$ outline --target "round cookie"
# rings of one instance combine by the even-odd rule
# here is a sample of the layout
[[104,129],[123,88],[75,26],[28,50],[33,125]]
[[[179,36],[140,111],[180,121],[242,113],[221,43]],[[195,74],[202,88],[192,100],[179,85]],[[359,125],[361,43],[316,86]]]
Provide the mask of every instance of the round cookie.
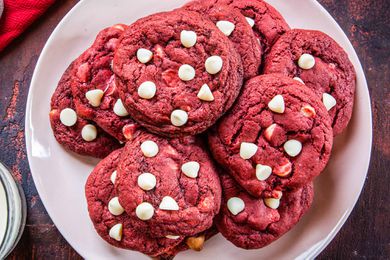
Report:
[[131,142],[126,143],[118,168],[118,178],[117,187],[120,203],[131,217],[137,230],[149,230],[154,236],[179,235],[191,236],[206,230],[212,226],[213,218],[219,211],[221,196],[221,187],[216,169],[211,158],[203,148],[201,140],[195,137],[184,137],[180,139],[166,139],[144,132],[138,136]]
[[[110,210],[108,205],[113,198],[118,197],[111,179],[112,173],[116,170],[122,149],[119,149],[110,154],[97,165],[88,178],[85,188],[85,192],[87,200],[89,214],[91,219],[98,234],[107,242],[117,247],[139,251],[150,256],[156,256],[170,252],[176,252],[174,248],[182,242],[183,238],[171,239],[163,237],[161,238],[153,238],[148,234],[147,230],[137,231],[134,227],[132,219],[124,212]],[[122,231],[113,238],[110,234],[110,230],[117,224],[122,224]],[[113,211],[117,216],[110,212]]]
[[111,135],[123,142],[132,139],[137,128],[120,101],[115,82],[113,73],[111,67],[115,49],[123,32],[128,27],[125,25],[118,24],[100,31],[92,45],[74,62],[74,68],[72,72],[72,81],[71,86],[77,112],[82,117],[93,121]]
[[291,78],[298,77],[321,98],[326,105],[332,119],[332,123],[334,135],[340,134],[347,126],[351,118],[353,109],[356,80],[356,75],[353,66],[344,50],[330,37],[324,33],[318,31],[294,29],[282,36],[273,47],[267,58],[263,73],[280,73]]
[[250,26],[244,16],[237,10],[221,4],[210,5],[209,2],[201,1],[193,1],[182,7],[187,10],[195,11],[207,16],[233,43],[235,48],[241,56],[244,72],[244,80],[258,75],[261,62],[261,47]]
[[231,111],[222,118],[209,134],[209,144],[214,157],[236,180],[244,189],[254,196],[261,197],[264,191],[271,191],[275,189],[298,188],[313,180],[325,168],[330,156],[333,140],[333,135],[330,118],[323,104],[312,91],[299,82],[284,76],[271,74],[255,77],[246,83],[240,96]]
[[243,71],[240,57],[227,37],[210,21],[204,18],[197,13],[183,10],[176,10],[172,12],[161,13],[149,16],[138,21],[129,27],[125,32],[115,54],[113,66],[121,99],[132,117],[151,132],[171,137],[175,136],[194,135],[204,131],[212,125],[232,105],[240,90],[243,78]]
[[207,3],[209,5],[220,4],[224,4],[239,10],[244,17],[245,17],[252,28],[255,35],[258,39],[261,45],[262,50],[263,60],[268,53],[270,49],[280,36],[290,29],[288,25],[280,13],[274,8],[272,6],[261,0],[254,0],[250,1],[244,0],[211,0],[205,1],[197,0],[193,2]]
[[261,199],[255,199],[247,193],[228,175],[222,175],[221,180],[223,191],[223,197],[221,207],[221,211],[216,220],[216,224],[218,229],[225,238],[237,246],[246,249],[254,249],[261,248],[271,243],[294,227],[311,206],[313,200],[314,192],[312,182],[299,189],[284,192],[276,191],[268,194]]
[[[64,73],[60,80],[56,89],[51,99],[51,110],[49,116],[52,129],[56,140],[67,149],[79,154],[84,155],[101,158],[104,157],[114,150],[120,147],[119,141],[105,133],[101,128],[97,126],[92,122],[83,119],[74,114],[76,121],[74,122],[74,118],[70,120],[70,123],[74,123],[72,126],[68,126],[62,123],[61,118],[61,112],[67,108],[70,112],[71,115],[74,110],[74,105],[70,85],[70,75],[72,68],[72,63]],[[85,134],[84,136],[88,141],[84,140],[82,133],[85,126],[85,129],[90,129],[89,133]]]

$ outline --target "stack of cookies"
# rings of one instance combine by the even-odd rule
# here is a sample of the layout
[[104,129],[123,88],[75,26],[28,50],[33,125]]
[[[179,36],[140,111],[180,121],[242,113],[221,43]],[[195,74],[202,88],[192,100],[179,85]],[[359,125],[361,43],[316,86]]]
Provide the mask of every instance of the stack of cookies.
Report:
[[70,65],[59,82],[51,102],[50,120],[56,140],[69,150],[84,155],[103,158],[90,175],[85,187],[89,213],[98,234],[110,244],[160,258],[171,258],[184,249],[201,250],[208,238],[219,232],[236,246],[247,249],[261,248],[273,242],[293,227],[311,206],[314,193],[312,181],[324,170],[330,158],[334,136],[342,133],[349,123],[352,113],[355,88],[355,71],[346,53],[334,40],[322,32],[290,28],[281,15],[270,5],[260,0],[198,0],[172,11],[150,15],[130,25],[117,24],[100,32],[93,44]]

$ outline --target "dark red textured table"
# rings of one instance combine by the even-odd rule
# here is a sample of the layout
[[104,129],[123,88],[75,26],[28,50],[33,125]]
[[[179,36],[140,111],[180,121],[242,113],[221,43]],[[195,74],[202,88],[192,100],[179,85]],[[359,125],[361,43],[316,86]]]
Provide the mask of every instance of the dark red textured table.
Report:
[[[356,206],[346,223],[337,236],[318,258],[323,259],[390,259],[390,212],[389,208],[390,162],[390,49],[390,0],[319,0],[339,23],[346,33],[354,46],[364,67],[369,85],[372,103],[374,128],[374,138],[371,162],[369,172],[364,189]],[[62,18],[78,1],[72,0],[59,1],[53,6],[19,38],[0,54],[0,160],[7,164],[13,171],[17,180],[21,182],[27,197],[28,205],[28,215],[26,228],[20,242],[9,258],[14,259],[77,259],[81,258],[69,245],[60,234],[47,214],[36,190],[31,176],[26,155],[24,135],[24,113],[31,77],[39,55],[47,39],[55,27]]]

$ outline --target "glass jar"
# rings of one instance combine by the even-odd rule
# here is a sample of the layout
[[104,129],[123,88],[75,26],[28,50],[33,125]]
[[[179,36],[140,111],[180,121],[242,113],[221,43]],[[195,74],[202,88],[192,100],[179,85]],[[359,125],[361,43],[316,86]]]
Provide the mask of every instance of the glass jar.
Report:
[[26,200],[22,188],[14,179],[10,171],[0,162],[0,246],[0,259],[4,259],[14,248],[22,235],[24,229],[26,218]]

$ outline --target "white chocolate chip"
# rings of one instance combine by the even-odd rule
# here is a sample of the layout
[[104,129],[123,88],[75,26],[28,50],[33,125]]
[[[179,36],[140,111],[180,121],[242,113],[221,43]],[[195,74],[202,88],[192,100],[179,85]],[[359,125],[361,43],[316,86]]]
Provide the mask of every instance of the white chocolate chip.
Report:
[[147,191],[152,190],[156,185],[156,178],[153,174],[149,173],[142,173],[142,174],[138,176],[137,182],[139,187],[144,190]]
[[94,107],[99,107],[100,103],[101,105],[101,100],[104,94],[104,91],[99,89],[93,89],[95,90],[91,90],[87,92],[86,92],[85,96],[87,99],[90,105]]
[[153,157],[157,155],[159,151],[159,147],[158,146],[154,141],[148,140],[146,141],[144,141],[141,145],[141,150],[144,156],[147,157]]
[[308,54],[302,54],[298,61],[298,66],[303,69],[307,70],[312,69],[315,65],[315,59],[312,55]]
[[222,33],[223,32],[226,36],[230,36],[233,31],[234,31],[235,27],[235,26],[232,22],[226,21],[218,21],[216,24],[216,25]]
[[144,220],[148,220],[152,218],[154,214],[154,210],[153,206],[149,203],[148,202],[144,202],[140,204],[136,207],[136,216],[140,219],[146,221]]
[[272,168],[271,167],[267,165],[257,164],[256,167],[256,176],[258,180],[263,181],[267,179],[268,179],[272,172]]
[[246,160],[251,158],[251,157],[255,155],[258,149],[258,146],[255,144],[246,142],[242,142],[240,146],[240,156],[241,158]]
[[245,17],[245,18],[250,26],[253,27],[255,23],[254,19],[253,19],[249,17]]
[[265,138],[269,141],[271,141],[273,136],[273,131],[274,133],[276,126],[277,128],[277,124],[273,123],[275,124],[271,124],[269,127],[268,126],[264,132],[264,134]]
[[118,197],[115,197],[111,199],[108,204],[108,209],[111,214],[116,216],[120,215],[125,211],[119,202]]
[[135,135],[137,129],[137,125],[136,125],[132,123],[124,125],[122,129],[122,133],[127,140],[131,140],[135,137],[136,133]]
[[208,58],[207,58],[205,62],[205,66],[206,70],[209,74],[216,74],[221,71],[223,65],[223,61],[221,57],[219,56],[212,56]]
[[66,108],[62,110],[60,114],[60,119],[61,123],[65,125],[66,126],[70,126],[68,127],[75,125],[77,121],[77,115],[75,111],[73,109],[69,108]]
[[273,174],[274,174],[280,177],[284,177],[288,176],[291,172],[292,170],[292,166],[291,162],[287,160],[285,163],[276,167],[275,166],[273,170]]
[[119,30],[124,31],[125,29],[125,27],[121,24],[117,24],[112,27],[115,28]]
[[81,135],[84,140],[88,142],[95,140],[97,136],[97,130],[95,126],[91,124],[87,124],[82,128]]
[[214,97],[208,85],[206,84],[204,84],[200,89],[197,95],[197,96],[200,100],[207,101],[214,101]]
[[327,93],[323,93],[323,100],[322,98],[323,103],[325,106],[327,110],[328,111],[334,107],[337,103],[336,99],[331,95]]
[[278,196],[275,198],[280,199],[281,199],[282,195],[283,195],[282,191],[276,190],[273,191],[273,193]]
[[91,70],[90,66],[88,62],[84,62],[86,63],[81,64],[77,69],[76,75],[81,82],[84,83],[88,81],[90,77],[91,71]]
[[181,167],[181,171],[188,177],[193,178],[197,178],[200,167],[200,165],[199,163],[195,161],[191,161],[191,162],[184,163]]
[[144,81],[138,88],[138,94],[141,98],[146,99],[150,99],[154,97],[156,92],[156,86],[154,82],[150,81]]
[[293,79],[303,84],[304,84],[304,81],[299,77],[294,77]]
[[316,115],[316,111],[315,110],[312,106],[308,105],[304,105],[301,109],[301,113],[306,117],[311,118],[315,116]]
[[245,207],[245,205],[244,201],[240,198],[237,197],[233,197],[229,199],[227,203],[227,207],[232,214],[235,215],[236,215],[243,211]]
[[118,99],[114,105],[114,106],[113,110],[115,114],[121,117],[124,117],[129,115],[121,100],[122,99]]
[[149,50],[147,49],[141,48],[137,50],[137,58],[141,63],[145,63],[149,62],[152,58],[153,57],[153,53]]
[[178,127],[182,126],[186,124],[188,119],[188,115],[186,111],[178,109],[173,111],[172,112],[170,118],[173,125]]
[[284,113],[285,109],[285,105],[283,96],[281,95],[276,95],[268,104],[269,109],[274,112],[277,113]]
[[166,238],[176,240],[181,237],[177,235],[166,235]]
[[159,206],[160,209],[165,210],[179,210],[179,207],[177,203],[173,198],[169,196],[164,196]]
[[182,64],[184,65],[181,65],[178,71],[178,75],[181,80],[186,81],[190,81],[190,80],[194,79],[195,75],[195,69],[191,66],[187,64]]
[[121,241],[122,237],[123,226],[120,222],[120,224],[117,224],[112,227],[111,228],[109,232],[109,236],[114,239],[118,241]]
[[285,151],[289,156],[294,157],[298,155],[301,152],[302,148],[302,143],[300,141],[292,139],[286,142],[285,141],[284,147],[283,145]]
[[180,35],[180,39],[183,46],[188,48],[192,47],[196,44],[197,38],[197,36],[195,32],[193,31],[189,31],[183,30]]
[[110,179],[113,185],[114,184],[115,184],[116,179],[117,175],[117,171],[115,171],[117,170],[113,171],[110,177]]
[[269,208],[276,209],[279,207],[280,203],[280,199],[272,198],[265,198],[264,201],[265,205],[269,207]]

